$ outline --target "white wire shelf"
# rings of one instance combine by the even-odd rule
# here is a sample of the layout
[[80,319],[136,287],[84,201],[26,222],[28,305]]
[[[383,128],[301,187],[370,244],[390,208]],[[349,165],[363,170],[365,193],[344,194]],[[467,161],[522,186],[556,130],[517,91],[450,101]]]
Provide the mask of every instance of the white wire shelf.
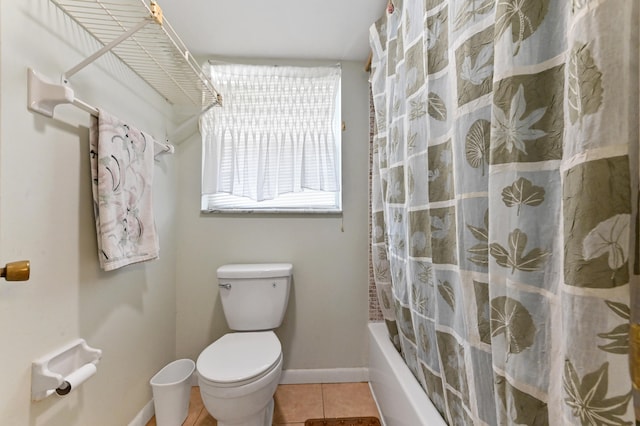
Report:
[[115,55],[173,105],[197,106],[204,109],[221,103],[221,97],[218,93],[166,19],[162,15],[162,10],[152,1],[149,6],[142,0],[50,0],[105,47],[66,72],[63,76],[63,82],[67,84],[70,77],[108,51]]

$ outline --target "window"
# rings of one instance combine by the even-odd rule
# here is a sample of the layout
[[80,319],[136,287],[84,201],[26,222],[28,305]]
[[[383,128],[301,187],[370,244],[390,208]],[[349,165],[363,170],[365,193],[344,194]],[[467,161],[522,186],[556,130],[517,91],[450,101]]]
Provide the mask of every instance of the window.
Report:
[[201,120],[203,143],[202,187],[202,211],[213,212],[251,211],[262,212],[341,212],[341,155],[340,66],[316,67],[262,66],[225,64],[221,65],[208,65],[211,79],[223,96],[223,106],[210,109]]

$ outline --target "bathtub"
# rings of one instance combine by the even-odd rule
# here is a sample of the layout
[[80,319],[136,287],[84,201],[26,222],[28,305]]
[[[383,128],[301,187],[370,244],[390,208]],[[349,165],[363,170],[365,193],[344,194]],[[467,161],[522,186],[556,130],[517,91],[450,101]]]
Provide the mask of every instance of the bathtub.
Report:
[[378,407],[383,425],[388,426],[447,426],[444,421],[402,359],[389,339],[385,323],[378,323],[369,323],[369,380],[372,393]]

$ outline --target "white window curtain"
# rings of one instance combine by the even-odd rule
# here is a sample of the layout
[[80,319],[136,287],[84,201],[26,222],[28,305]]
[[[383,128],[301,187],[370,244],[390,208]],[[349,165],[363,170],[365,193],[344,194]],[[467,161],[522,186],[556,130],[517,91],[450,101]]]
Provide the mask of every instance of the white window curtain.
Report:
[[223,107],[212,108],[201,119],[201,131],[203,138],[203,194],[226,193],[258,201],[275,199],[278,195],[308,189],[322,191],[339,191],[339,155],[336,142],[337,130],[336,98],[339,94],[340,78],[340,66],[323,67],[260,66],[233,64],[208,64],[211,79],[223,96]]

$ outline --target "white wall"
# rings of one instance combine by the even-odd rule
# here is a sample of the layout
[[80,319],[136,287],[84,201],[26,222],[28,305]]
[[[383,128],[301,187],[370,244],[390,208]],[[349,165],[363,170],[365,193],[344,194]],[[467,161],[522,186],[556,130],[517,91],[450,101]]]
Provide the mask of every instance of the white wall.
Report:
[[203,348],[227,331],[219,297],[215,273],[217,267],[226,263],[251,262],[292,262],[294,269],[293,287],[284,324],[277,332],[283,344],[285,369],[359,368],[366,366],[366,325],[368,316],[367,199],[369,121],[367,76],[363,63],[346,61],[343,65],[342,84],[342,111],[347,130],[343,132],[343,217],[315,215],[224,215],[199,213],[201,150],[197,136],[181,145],[178,155],[180,163],[177,277],[177,351],[179,357],[196,357]]
[[[26,68],[32,67],[54,80],[94,49],[81,32],[48,1],[34,0],[0,2],[0,263],[29,258],[32,266],[31,279],[25,283],[0,282],[0,424],[12,426],[126,425],[152,397],[148,379],[164,365],[175,358],[175,201],[177,174],[176,157],[163,157],[155,169],[154,202],[161,244],[161,260],[108,273],[101,272],[97,262],[96,239],[93,219],[88,150],[88,115],[70,106],[59,106],[54,121],[26,110]],[[79,98],[107,110],[156,136],[164,137],[166,118],[172,113],[165,101],[144,83],[113,60],[91,65],[71,80]],[[85,338],[89,344],[104,351],[95,376],[65,398],[54,396],[35,404],[30,401],[31,361],[78,337]]]

